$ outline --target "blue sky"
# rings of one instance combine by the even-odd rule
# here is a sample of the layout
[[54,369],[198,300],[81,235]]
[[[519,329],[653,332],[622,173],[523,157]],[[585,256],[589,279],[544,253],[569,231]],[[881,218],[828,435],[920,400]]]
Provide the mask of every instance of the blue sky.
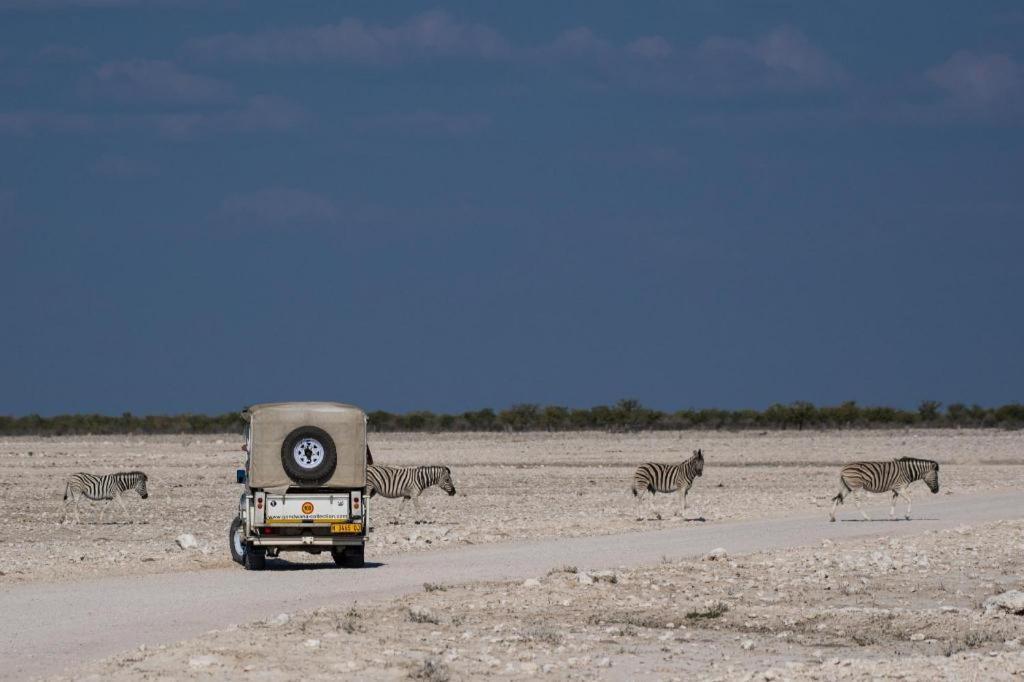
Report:
[[755,407],[798,400],[915,406],[924,399],[995,404],[1023,400],[1024,12],[1016,2],[812,2],[315,3],[94,0],[0,0],[0,283],[5,325],[0,338],[0,413],[227,411],[265,400],[339,399],[373,409],[454,411],[529,402],[590,406],[632,396],[653,407]]

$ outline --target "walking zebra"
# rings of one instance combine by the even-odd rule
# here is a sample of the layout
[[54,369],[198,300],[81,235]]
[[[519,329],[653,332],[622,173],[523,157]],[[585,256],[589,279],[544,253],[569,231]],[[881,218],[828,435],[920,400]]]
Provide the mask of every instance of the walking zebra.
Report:
[[367,496],[372,497],[378,494],[386,498],[404,498],[398,515],[408,499],[412,499],[418,511],[419,507],[418,497],[426,489],[436,484],[450,496],[456,495],[456,491],[449,467],[440,466],[397,467],[377,465],[369,465],[366,470],[367,482]]
[[691,457],[679,464],[645,463],[639,466],[635,471],[633,477],[632,493],[636,497],[638,512],[645,493],[650,491],[652,498],[657,493],[670,493],[682,489],[683,510],[687,509],[687,495],[696,477],[702,476],[704,461],[702,449],[694,450]]
[[[130,516],[122,498],[123,494],[133,489],[144,499],[148,498],[147,483],[147,474],[138,471],[99,475],[80,473],[73,474],[67,479],[62,507],[61,524],[66,520],[69,497],[74,506],[76,523],[80,523],[79,510],[79,501],[82,496],[92,500],[116,500],[124,511],[126,518],[130,521]],[[101,510],[100,519],[101,523],[109,504]]]
[[866,461],[847,464],[841,471],[841,489],[833,499],[833,505],[830,515],[830,521],[835,522],[835,512],[838,505],[843,503],[845,496],[852,494],[857,507],[866,520],[871,520],[862,508],[859,497],[855,491],[861,489],[873,493],[892,492],[890,517],[894,517],[896,498],[901,495],[907,499],[906,519],[910,520],[911,498],[906,491],[912,482],[923,479],[933,494],[939,491],[939,464],[932,460],[904,457],[889,461]]

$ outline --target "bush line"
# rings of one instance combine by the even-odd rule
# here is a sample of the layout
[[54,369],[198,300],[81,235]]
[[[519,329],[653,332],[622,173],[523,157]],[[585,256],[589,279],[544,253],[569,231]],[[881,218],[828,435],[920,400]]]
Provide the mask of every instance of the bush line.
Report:
[[[864,406],[849,401],[836,406],[817,407],[809,402],[773,405],[764,410],[687,409],[669,412],[646,408],[635,400],[622,400],[611,406],[601,405],[586,409],[520,404],[497,412],[490,408],[456,414],[441,414],[425,411],[397,414],[378,410],[369,413],[369,429],[374,432],[557,431],[598,430],[620,432],[655,430],[782,430],[884,428],[986,428],[1019,429],[1024,427],[1024,405],[1017,403],[988,408],[976,405],[952,404],[944,409],[938,401],[923,401],[917,410]],[[119,417],[95,414],[77,414],[48,417],[33,415],[18,417],[0,416],[0,435],[31,435],[196,434],[241,433],[244,424],[239,414],[203,415],[197,414],[136,416],[126,412]]]

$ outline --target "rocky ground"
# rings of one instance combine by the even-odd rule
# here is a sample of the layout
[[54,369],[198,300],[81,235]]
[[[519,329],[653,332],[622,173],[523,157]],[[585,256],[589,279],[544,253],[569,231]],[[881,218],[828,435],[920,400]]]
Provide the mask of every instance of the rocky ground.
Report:
[[[395,464],[446,464],[452,467],[459,493],[451,499],[435,489],[424,495],[420,512],[407,508],[399,518],[399,501],[373,501],[369,558],[468,544],[514,541],[524,537],[576,536],[804,513],[825,515],[837,488],[838,466],[849,460],[916,456],[940,460],[943,496],[1019,487],[1024,480],[1024,432],[979,430],[827,432],[668,432],[633,434],[374,434],[370,440],[377,462]],[[242,488],[234,483],[234,471],[243,461],[240,436],[0,438],[0,512],[8,522],[0,531],[0,585],[31,581],[67,581],[92,577],[200,569],[230,565],[226,534]],[[149,500],[127,499],[133,523],[126,523],[119,509],[110,509],[105,523],[97,523],[101,503],[83,503],[81,525],[58,525],[64,477],[76,471],[104,472],[140,469],[151,475]],[[706,469],[690,495],[691,509],[683,514],[676,499],[661,497],[639,516],[629,491],[633,468],[643,461],[679,461],[699,446],[705,451]],[[183,532],[195,536],[197,546],[183,551],[174,540]],[[289,561],[324,561],[319,557],[289,555]],[[919,483],[914,496],[919,500],[929,494]],[[842,512],[854,515],[850,504]]]
[[862,539],[735,557],[725,547],[700,558],[628,570],[611,566],[568,566],[525,581],[460,585],[426,584],[419,594],[384,602],[275,615],[263,621],[212,632],[197,640],[132,652],[70,672],[69,677],[92,679],[180,678],[218,679],[248,674],[263,679],[333,679],[350,674],[365,679],[449,680],[482,677],[506,678],[687,680],[862,679],[960,680],[1019,679],[1024,675],[1024,578],[1024,521],[1007,521],[893,538]]

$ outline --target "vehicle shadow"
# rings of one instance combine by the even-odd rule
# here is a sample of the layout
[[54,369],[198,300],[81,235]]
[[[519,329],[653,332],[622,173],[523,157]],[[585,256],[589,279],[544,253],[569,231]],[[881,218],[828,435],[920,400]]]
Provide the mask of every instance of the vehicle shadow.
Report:
[[362,567],[358,568],[346,568],[337,566],[333,561],[327,561],[315,563],[307,563],[291,562],[285,559],[277,558],[268,558],[266,561],[265,570],[270,571],[279,571],[283,572],[294,571],[338,570],[351,571],[356,570],[375,569],[387,565],[382,562],[378,562],[366,561]]
[[933,517],[912,517],[911,519],[899,518],[866,519],[861,518],[843,519],[837,519],[837,521],[844,522],[858,522],[862,523],[869,522],[867,523],[882,522],[898,522],[921,521],[934,521],[939,519]]

